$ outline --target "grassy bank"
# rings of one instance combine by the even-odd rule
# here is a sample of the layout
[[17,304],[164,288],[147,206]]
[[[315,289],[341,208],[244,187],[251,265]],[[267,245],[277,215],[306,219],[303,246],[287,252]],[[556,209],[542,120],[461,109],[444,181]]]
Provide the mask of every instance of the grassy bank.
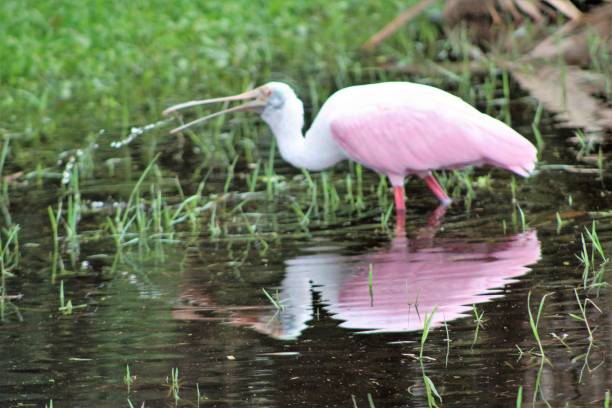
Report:
[[157,1],[67,1],[8,1],[0,3],[0,14],[9,23],[0,25],[0,119],[0,136],[10,136],[16,143],[12,162],[24,166],[31,160],[27,151],[21,151],[18,146],[43,144],[50,154],[45,158],[48,163],[58,150],[78,146],[86,134],[101,129],[127,129],[128,125],[154,121],[166,104],[197,96],[223,94],[240,91],[253,84],[275,79],[293,82],[304,92],[343,86],[349,72],[359,71],[362,63],[359,47],[375,29],[390,19],[407,2],[397,0],[390,4],[377,1],[306,2],[294,1],[260,1],[196,2],[184,0],[171,2]]

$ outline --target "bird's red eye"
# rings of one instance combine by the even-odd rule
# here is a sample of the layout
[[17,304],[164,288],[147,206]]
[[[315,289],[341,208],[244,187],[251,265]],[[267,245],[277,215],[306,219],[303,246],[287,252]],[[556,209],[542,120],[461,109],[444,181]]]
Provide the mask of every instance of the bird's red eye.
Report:
[[263,87],[262,89],[261,87],[261,92],[262,96],[267,97],[271,96],[272,92],[269,88],[265,87]]

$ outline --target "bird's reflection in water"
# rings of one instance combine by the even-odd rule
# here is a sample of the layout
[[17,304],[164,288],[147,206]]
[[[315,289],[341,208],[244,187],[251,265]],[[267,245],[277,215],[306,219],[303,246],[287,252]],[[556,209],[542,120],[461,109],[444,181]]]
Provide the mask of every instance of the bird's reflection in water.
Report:
[[[355,256],[339,255],[340,248],[307,248],[305,252],[313,252],[286,261],[286,272],[279,293],[285,307],[281,312],[258,308],[234,313],[229,319],[230,324],[246,326],[279,339],[293,339],[299,336],[316,314],[313,305],[314,292],[318,292],[321,305],[340,322],[340,327],[369,332],[402,332],[422,329],[424,315],[436,310],[431,325],[436,326],[466,315],[474,303],[482,303],[501,296],[501,288],[529,271],[528,266],[540,259],[540,243],[534,230],[486,242],[472,242],[456,239],[433,239],[445,208],[441,207],[434,212],[427,227],[413,240],[408,240],[401,227],[389,247]],[[196,311],[181,309],[175,311],[175,317],[183,319],[197,319]]]

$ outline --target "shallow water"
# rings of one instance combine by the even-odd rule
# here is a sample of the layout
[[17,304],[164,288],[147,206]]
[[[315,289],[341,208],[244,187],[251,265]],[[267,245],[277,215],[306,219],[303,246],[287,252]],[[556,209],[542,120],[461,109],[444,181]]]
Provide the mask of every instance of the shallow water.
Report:
[[[11,212],[22,228],[22,263],[17,276],[9,281],[9,294],[23,295],[14,301],[24,321],[11,314],[0,330],[0,406],[43,406],[52,399],[55,406],[128,407],[127,397],[136,406],[197,406],[196,385],[202,396],[200,405],[221,407],[370,406],[427,406],[423,375],[430,377],[443,399],[442,406],[513,406],[520,385],[525,406],[531,405],[540,367],[539,350],[528,321],[527,296],[531,291],[531,308],[534,314],[543,295],[548,294],[538,328],[547,360],[541,371],[541,390],[535,405],[570,406],[602,406],[605,392],[612,387],[612,301],[608,287],[577,291],[583,300],[586,294],[601,311],[588,302],[586,314],[594,339],[585,365],[589,341],[585,323],[569,316],[581,314],[573,289],[581,286],[583,269],[575,255],[581,251],[580,233],[596,219],[598,236],[609,256],[612,252],[612,217],[609,173],[601,181],[592,174],[546,171],[519,183],[517,198],[528,224],[523,228],[511,195],[509,174],[493,170],[491,186],[479,189],[469,211],[461,199],[448,209],[439,208],[420,180],[409,182],[407,228],[382,228],[376,195],[377,175],[367,172],[364,177],[366,209],[361,212],[344,209],[314,217],[307,229],[299,225],[290,204],[295,200],[306,211],[309,195],[300,173],[276,159],[276,170],[285,184],[271,199],[265,192],[265,183],[260,183],[255,194],[244,196],[247,164],[240,160],[216,225],[225,232],[214,238],[206,231],[180,237],[181,245],[162,244],[143,254],[133,250],[114,275],[106,273],[113,256],[113,245],[82,239],[80,260],[86,260],[91,269],[63,278],[67,298],[80,307],[67,316],[59,312],[58,283],[51,283],[48,253],[51,245],[46,206],[54,203],[57,192],[48,181],[42,187],[19,190],[12,195]],[[88,206],[98,199],[103,210],[86,214],[81,222],[81,230],[94,230],[103,222],[110,197],[128,194],[150,151],[162,150],[161,168],[188,181],[199,160],[186,149],[177,160],[176,147],[167,141],[151,143],[145,134],[127,150],[99,149],[98,158],[121,157],[134,172],[131,179],[121,167],[114,176],[98,171],[96,179],[83,182],[81,190]],[[542,128],[547,144],[543,160],[549,163],[572,163],[567,144],[551,126]],[[209,175],[206,194],[223,192],[226,173],[218,170]],[[424,321],[432,312],[431,331],[425,343],[423,366],[417,360]],[[173,398],[168,384],[173,367],[179,369],[180,399]],[[346,192],[340,184],[349,166],[342,166],[331,175],[342,198]],[[285,308],[277,310],[261,290],[279,298]],[[257,139],[257,149],[265,159],[269,144]],[[196,190],[198,177],[183,184],[186,193]],[[99,141],[104,146],[121,136],[110,132]],[[134,381],[129,390],[124,381],[127,364]],[[482,317],[482,325],[475,334],[474,308]],[[230,212],[246,197],[241,217]],[[245,232],[245,222],[256,226],[259,236]],[[530,137],[530,123],[517,127]],[[557,210],[565,223],[558,231]],[[209,225],[209,214],[204,214],[201,223]],[[166,191],[173,191],[168,177]],[[605,279],[610,282],[609,262]]]

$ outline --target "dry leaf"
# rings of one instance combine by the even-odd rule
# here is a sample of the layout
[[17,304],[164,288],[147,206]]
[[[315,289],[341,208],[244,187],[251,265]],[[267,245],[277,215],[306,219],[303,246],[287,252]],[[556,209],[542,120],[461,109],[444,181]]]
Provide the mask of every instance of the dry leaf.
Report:
[[539,9],[535,3],[529,0],[515,0],[516,6],[522,10],[525,13],[531,17],[536,23],[540,23],[544,18]]
[[612,109],[604,105],[600,100],[593,96],[595,90],[602,89],[600,81],[604,81],[603,77],[594,73],[570,66],[553,66],[541,64],[527,67],[516,65],[510,65],[510,69],[515,79],[519,82],[520,86],[527,90],[542,103],[547,110],[558,112],[558,117],[564,126],[570,127],[583,128],[588,131],[598,131],[604,129],[612,129]]
[[580,20],[571,21],[562,26],[559,30],[546,38],[534,47],[529,54],[529,58],[544,59],[550,59],[562,56],[567,63],[586,66],[590,64],[591,60],[591,46],[594,45],[594,41],[598,41],[600,46],[607,47],[607,52],[612,53],[612,4],[608,4],[593,9]]
[[567,0],[545,0],[550,4],[562,13],[571,19],[578,20],[582,15],[580,10],[576,8],[576,7],[571,1]]
[[420,2],[407,9],[388,24],[381,30],[371,37],[362,47],[366,49],[372,49],[406,23],[419,15],[435,2],[435,0],[421,0]]

